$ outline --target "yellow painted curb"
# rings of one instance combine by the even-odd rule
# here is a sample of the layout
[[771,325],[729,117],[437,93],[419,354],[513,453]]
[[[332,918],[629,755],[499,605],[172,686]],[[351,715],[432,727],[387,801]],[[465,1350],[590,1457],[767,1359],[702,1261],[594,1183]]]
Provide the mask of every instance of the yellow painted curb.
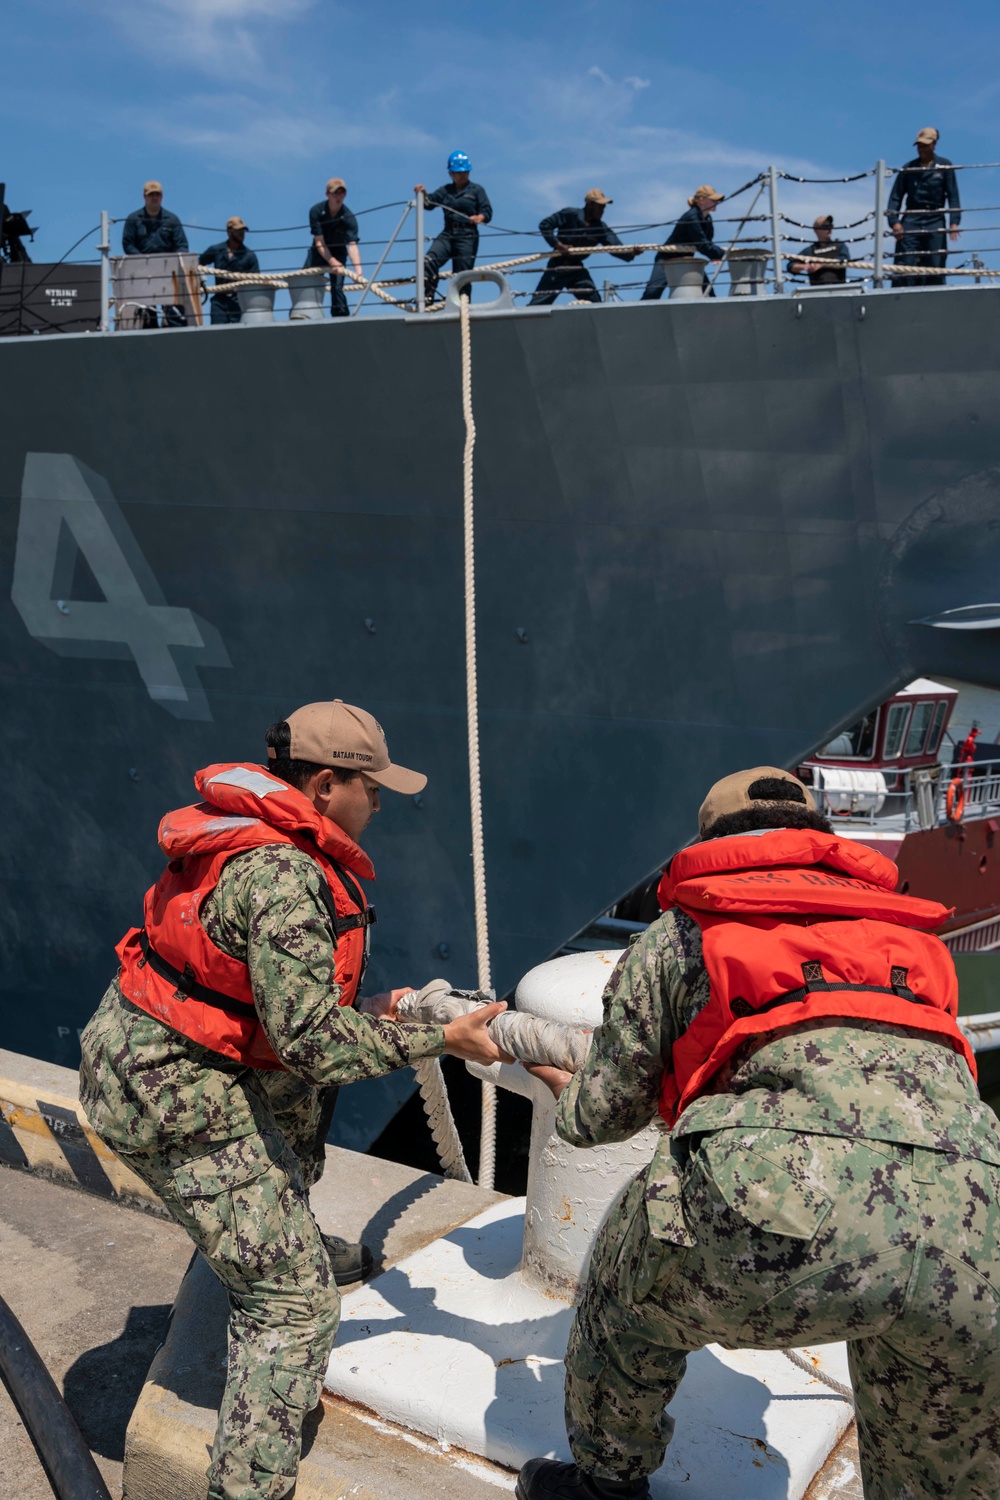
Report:
[[87,1120],[77,1098],[0,1076],[0,1162],[50,1178],[68,1182],[105,1198],[135,1202],[145,1208],[164,1212],[157,1196],[98,1139]]

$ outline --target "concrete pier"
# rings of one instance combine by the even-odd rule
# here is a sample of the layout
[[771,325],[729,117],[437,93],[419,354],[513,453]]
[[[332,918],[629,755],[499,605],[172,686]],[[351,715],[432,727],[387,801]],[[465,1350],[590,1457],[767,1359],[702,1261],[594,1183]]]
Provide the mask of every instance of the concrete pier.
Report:
[[[123,1178],[116,1189],[99,1153],[90,1161],[91,1141],[79,1118],[75,1072],[0,1052],[0,1287],[61,1387],[114,1495],[130,1500],[201,1500],[223,1378],[226,1298],[183,1234]],[[440,1319],[461,1292],[457,1284],[439,1298],[442,1257],[473,1267],[484,1243],[495,1260],[499,1225],[514,1267],[520,1254],[522,1202],[365,1156],[329,1148],[327,1174],[312,1195],[322,1227],[369,1242],[382,1264],[378,1283],[347,1295],[342,1345],[347,1367],[373,1369],[391,1341],[418,1332],[418,1303],[431,1307],[439,1326],[427,1330],[431,1344],[441,1345]],[[483,1457],[474,1432],[467,1444],[372,1411],[366,1403],[328,1394],[307,1424],[297,1500],[471,1500],[489,1490],[513,1491],[514,1437],[506,1465]],[[522,1328],[516,1347],[494,1354],[489,1339],[511,1342],[494,1272],[493,1301],[471,1352],[498,1388],[537,1395],[527,1442],[560,1438],[561,1360],[570,1305],[535,1285],[545,1349]],[[0,1387],[0,1472],[17,1500],[50,1500],[51,1491],[18,1415]],[[771,1433],[734,1424],[733,1455],[744,1495],[778,1497]],[[818,1474],[805,1500],[861,1500],[852,1427]],[[719,1378],[737,1394],[759,1386],[760,1370],[748,1381],[736,1354],[722,1370],[714,1352],[698,1357],[710,1377],[707,1389],[692,1360],[691,1400],[719,1400]],[[829,1392],[784,1390],[778,1370],[772,1392],[803,1432],[813,1428]],[[416,1377],[425,1388],[435,1376],[429,1359]],[[749,1443],[759,1456],[744,1469],[741,1454]],[[433,1290],[420,1270],[426,1260],[434,1274]],[[373,1323],[360,1316],[370,1297]],[[691,1451],[692,1474],[702,1457]],[[744,1486],[744,1471],[760,1482]]]

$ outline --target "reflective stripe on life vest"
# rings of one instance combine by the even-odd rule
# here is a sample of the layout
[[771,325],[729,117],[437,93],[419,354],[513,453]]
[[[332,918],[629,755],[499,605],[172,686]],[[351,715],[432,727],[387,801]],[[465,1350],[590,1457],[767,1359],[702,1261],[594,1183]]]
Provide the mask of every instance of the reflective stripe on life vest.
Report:
[[346,1006],[355,1000],[367,960],[374,909],[368,906],[355,876],[374,877],[368,856],[335,825],[323,818],[303,794],[256,766],[211,766],[196,776],[196,786],[211,800],[167,814],[160,825],[160,845],[171,862],[144,899],[144,928],[131,930],[118,946],[121,991],[127,999],[196,1043],[249,1066],[274,1070],[282,1067],[260,1024],[247,965],[216,947],[202,926],[201,913],[229,858],[267,844],[290,845],[309,855],[324,874],[319,893],[330,918],[335,953],[332,982],[340,987],[339,1003]]

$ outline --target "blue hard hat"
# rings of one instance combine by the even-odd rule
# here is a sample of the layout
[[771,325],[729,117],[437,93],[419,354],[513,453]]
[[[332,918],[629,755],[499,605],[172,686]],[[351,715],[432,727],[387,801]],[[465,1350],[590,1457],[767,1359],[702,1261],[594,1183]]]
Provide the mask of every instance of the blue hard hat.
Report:
[[471,172],[471,163],[469,157],[464,151],[456,150],[451,153],[448,159],[447,165],[450,172]]

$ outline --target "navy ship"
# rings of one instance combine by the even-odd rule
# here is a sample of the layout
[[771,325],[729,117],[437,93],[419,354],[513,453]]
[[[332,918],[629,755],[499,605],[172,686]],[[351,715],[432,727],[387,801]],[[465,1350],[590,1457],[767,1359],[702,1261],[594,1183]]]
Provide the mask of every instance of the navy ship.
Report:
[[[690,838],[700,797],[712,779],[744,764],[799,765],[920,675],[1000,687],[1000,390],[997,292],[988,284],[922,291],[842,287],[831,292],[535,309],[473,307],[479,686],[488,895],[495,984],[503,994]],[[430,775],[421,797],[388,797],[367,841],[378,873],[374,985],[421,984],[435,974],[475,983],[463,631],[462,451],[459,318],[444,314],[0,339],[4,841],[0,927],[4,1046],[66,1064],[114,968],[113,948],[161,867],[155,829],[165,809],[193,800],[192,771],[213,761],[261,759],[264,727],[303,702],[336,696],[371,707],[386,729],[392,753]]]

